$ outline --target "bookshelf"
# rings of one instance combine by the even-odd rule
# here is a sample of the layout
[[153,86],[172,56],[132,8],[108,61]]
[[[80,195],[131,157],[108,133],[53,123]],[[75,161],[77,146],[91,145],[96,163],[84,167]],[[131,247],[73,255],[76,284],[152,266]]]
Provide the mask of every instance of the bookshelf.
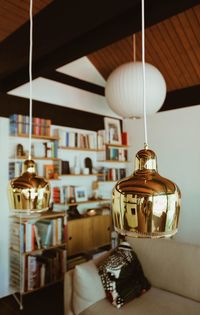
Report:
[[41,214],[36,213],[28,215],[12,213],[10,217],[10,285],[14,294],[18,293],[19,297],[18,301],[21,309],[23,308],[23,295],[30,293],[61,280],[63,280],[66,271],[67,257],[67,249],[66,245],[67,235],[67,219],[66,212],[56,212],[48,211]]
[[[53,244],[49,243],[47,238],[45,246],[38,245],[37,234],[37,227],[41,221],[45,227],[52,222],[62,222],[62,229],[64,229],[67,212],[70,207],[77,206],[78,211],[83,217],[89,208],[105,208],[111,204],[112,190],[115,182],[119,179],[126,176],[126,166],[128,162],[128,145],[114,145],[105,143],[105,133],[101,131],[99,132],[51,125],[51,121],[38,119],[33,120],[33,124],[34,122],[32,140],[34,146],[32,155],[37,164],[38,174],[47,178],[51,181],[51,201],[53,205],[53,213],[42,214],[42,217],[35,217],[21,218],[12,217],[11,221],[18,225],[18,245],[21,250],[14,250],[11,244],[11,252],[18,255],[18,259],[20,274],[23,282],[18,283],[18,289],[23,295],[41,288],[33,282],[32,287],[28,285],[27,275],[25,271],[29,265],[37,266],[37,257],[49,253],[55,253],[55,260],[60,260],[58,253],[66,251],[64,239],[58,244],[54,242]],[[17,145],[21,144],[25,152],[28,146],[27,123],[27,118],[15,114],[10,120],[9,178],[20,176],[21,170],[21,166],[25,157],[17,155]],[[94,218],[84,218],[81,224],[86,224],[84,235],[88,233],[92,238],[97,240],[91,245],[89,242],[81,248],[85,251],[91,249],[95,249],[100,246],[109,245],[110,241],[111,223],[111,216],[99,215]],[[68,255],[74,253],[73,248],[78,240],[75,230],[76,225],[71,219],[68,224],[69,229],[73,226],[73,243],[67,239]],[[29,248],[22,247],[21,243],[20,229],[26,231],[26,227],[30,228],[31,225],[35,231],[30,234],[27,240],[25,238],[22,242],[29,244]],[[58,280],[54,275],[54,280],[50,279],[45,285],[48,285]],[[91,223],[91,232],[87,230]],[[107,240],[102,240],[105,233]],[[40,271],[42,262],[37,268]],[[98,223],[101,229],[98,233]],[[30,236],[35,241],[30,242]],[[52,172],[57,176],[51,177]],[[99,243],[96,241],[100,238]],[[102,227],[106,226],[106,230]],[[75,252],[80,252],[75,249]]]

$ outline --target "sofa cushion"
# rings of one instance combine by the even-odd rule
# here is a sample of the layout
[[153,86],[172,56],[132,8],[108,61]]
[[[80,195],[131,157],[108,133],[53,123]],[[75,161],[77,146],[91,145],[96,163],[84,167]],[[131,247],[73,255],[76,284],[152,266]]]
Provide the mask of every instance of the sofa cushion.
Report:
[[144,239],[128,238],[128,241],[136,252],[141,263],[145,274],[153,286],[193,299],[200,302],[200,270],[199,266],[200,260],[200,246],[189,244],[180,243],[174,240],[162,239],[155,240],[151,239]]
[[136,255],[129,244],[127,242],[123,242],[98,266],[99,271],[106,294],[107,298],[110,300],[113,305],[119,308],[127,302],[134,298],[139,296],[143,293],[150,288],[150,284],[144,275],[141,265]]
[[77,315],[82,311],[94,303],[104,298],[105,294],[97,268],[93,261],[88,261],[88,262],[78,265],[75,268],[73,278],[73,307],[75,315]]
[[[120,309],[120,315],[181,315],[200,315],[200,303],[160,289],[155,288],[151,288],[142,298],[132,300]],[[111,306],[107,299],[102,299],[104,300],[99,301],[81,313],[80,315],[97,315],[101,314],[106,315],[119,315],[119,310]]]

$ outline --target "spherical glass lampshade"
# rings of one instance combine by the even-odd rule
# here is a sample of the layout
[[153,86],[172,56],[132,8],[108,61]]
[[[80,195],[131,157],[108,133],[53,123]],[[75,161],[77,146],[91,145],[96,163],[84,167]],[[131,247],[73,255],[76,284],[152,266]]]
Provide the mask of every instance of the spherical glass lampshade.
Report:
[[42,177],[36,175],[36,168],[34,160],[25,160],[23,167],[22,175],[10,181],[8,190],[9,196],[10,209],[15,212],[20,213],[31,213],[47,211],[49,209],[50,197],[50,185],[48,181]]
[[177,185],[168,179],[163,177],[158,174],[157,169],[156,155],[152,150],[145,149],[138,152],[136,156],[136,168],[133,175],[118,181],[113,190],[113,204],[112,211],[115,230],[122,235],[127,235],[135,237],[156,238],[173,236],[177,231],[181,198],[181,194]]
[[[124,118],[143,117],[143,81],[142,62],[130,62],[120,66],[112,72],[107,81],[105,91],[105,95],[108,102],[112,110],[116,113]],[[158,111],[162,106],[166,96],[166,84],[164,79],[160,71],[151,64],[145,63],[146,85],[146,111],[148,116]]]

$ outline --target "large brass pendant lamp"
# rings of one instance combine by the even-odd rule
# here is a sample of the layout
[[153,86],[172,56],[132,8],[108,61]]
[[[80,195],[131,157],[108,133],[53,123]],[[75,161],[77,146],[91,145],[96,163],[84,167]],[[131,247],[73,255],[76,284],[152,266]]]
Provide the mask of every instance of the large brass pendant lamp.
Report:
[[18,213],[25,213],[30,214],[36,212],[40,212],[45,211],[49,209],[50,195],[50,185],[48,181],[42,177],[38,176],[36,173],[36,167],[35,163],[32,159],[31,154],[32,130],[32,42],[33,27],[32,14],[32,7],[33,5],[32,0],[30,0],[30,38],[29,61],[29,155],[28,160],[25,160],[22,171],[22,175],[10,181],[8,190],[9,192],[9,199],[10,207],[11,211]]
[[148,148],[147,135],[146,110],[146,94],[145,71],[144,33],[144,0],[142,0],[142,54],[143,76],[143,96],[144,130],[145,140],[144,149],[140,150],[136,155],[135,171],[132,175],[117,182],[113,190],[113,204],[112,211],[115,230],[122,235],[128,235],[134,237],[156,238],[165,237],[169,237],[175,234],[177,231],[179,217],[181,194],[177,185],[171,181],[159,175],[157,169],[157,161],[156,154]]

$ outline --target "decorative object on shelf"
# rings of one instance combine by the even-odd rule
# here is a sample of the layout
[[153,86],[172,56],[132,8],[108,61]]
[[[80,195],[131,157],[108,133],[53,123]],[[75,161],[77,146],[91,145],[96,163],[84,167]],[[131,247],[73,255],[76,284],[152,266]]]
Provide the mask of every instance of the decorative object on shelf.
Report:
[[85,187],[81,186],[77,186],[76,188],[75,186],[75,196],[76,202],[78,202],[87,201],[88,197],[87,199],[87,192]]
[[93,216],[97,214],[96,209],[92,208],[93,209],[88,209],[86,212],[87,215],[89,216]]
[[74,171],[73,172],[75,175],[79,175],[80,173],[80,165],[78,156],[75,157],[74,167]]
[[84,164],[86,169],[87,167],[89,170],[89,174],[92,174],[93,172],[93,164],[91,158],[87,157],[84,159]]
[[89,175],[90,173],[90,169],[86,167],[84,167],[83,170],[83,175]]
[[26,158],[26,155],[22,144],[17,144],[16,150],[16,154],[17,158],[24,158],[22,157]]
[[136,155],[136,163],[133,175],[118,181],[113,190],[113,217],[115,230],[123,235],[128,235],[134,237],[141,237],[152,238],[169,237],[175,234],[177,231],[180,209],[181,195],[180,191],[177,185],[168,179],[160,176],[157,171],[157,160],[156,155],[152,150],[148,149],[147,140],[146,108],[145,77],[144,30],[144,0],[142,0],[142,54],[143,76],[143,99],[144,121],[144,132],[145,140],[144,149],[139,151]]
[[[108,102],[112,110],[116,113],[124,118],[138,118],[143,116],[143,92],[142,88],[143,74],[143,69],[142,62],[136,62],[135,56],[133,62],[129,62],[124,64],[120,66],[112,72],[107,81],[105,90],[105,94]],[[147,87],[145,91],[146,97],[146,109],[147,115],[155,114],[161,107],[164,102],[166,95],[166,84],[164,79],[160,71],[155,67],[149,63],[145,63],[145,73],[146,77]],[[134,56],[136,55],[136,50],[134,44]],[[135,40],[135,34],[134,37]]]
[[51,157],[51,147],[48,147],[48,143],[46,142],[44,142],[43,145],[44,145],[45,157],[46,158]]
[[77,205],[71,205],[67,211],[68,219],[73,219],[80,218],[81,216],[81,215],[78,210],[77,207]]
[[110,118],[105,116],[104,121],[106,136],[106,142],[110,144],[121,144],[121,132],[120,121],[117,119]]
[[32,40],[33,32],[32,9],[32,0],[30,0],[30,36],[29,59],[29,149],[28,160],[25,161],[23,166],[22,175],[10,181],[9,188],[9,197],[10,207],[12,211],[23,213],[25,212],[29,214],[33,212],[40,212],[48,210],[49,206],[50,198],[50,186],[48,181],[42,177],[37,176],[36,172],[35,163],[32,159],[31,155],[32,135]]
[[46,180],[47,179],[58,179],[59,177],[59,175],[57,171],[56,170],[56,166],[54,164],[50,164],[48,165],[44,165],[44,171]]
[[70,168],[69,161],[64,161],[63,159],[61,162],[61,174],[64,175],[70,174]]
[[96,179],[96,181],[93,181],[92,184],[92,199],[98,199],[98,193],[99,183]]

